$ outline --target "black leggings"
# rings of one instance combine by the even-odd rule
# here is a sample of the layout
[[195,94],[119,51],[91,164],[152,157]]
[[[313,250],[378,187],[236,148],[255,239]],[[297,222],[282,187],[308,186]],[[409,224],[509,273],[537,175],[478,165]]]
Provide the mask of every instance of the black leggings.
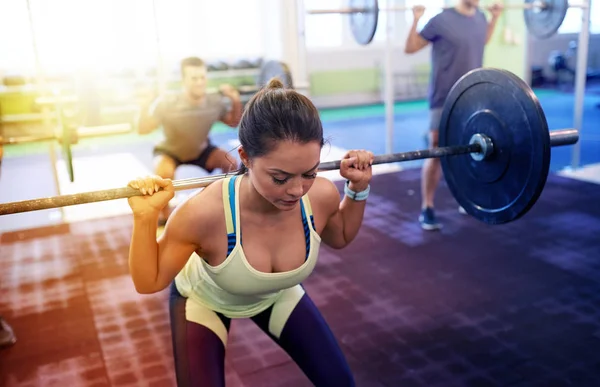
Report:
[[[315,386],[355,386],[353,376],[344,356],[336,340],[322,316],[308,295],[304,294],[289,316],[278,339],[269,332],[269,321],[271,317],[272,307],[251,318],[261,330],[270,336],[296,363]],[[186,299],[180,295],[173,283],[170,295],[170,312],[173,346],[177,383],[179,387],[196,386],[205,386],[216,387],[225,385],[224,361],[225,357],[225,347],[220,337],[209,328],[186,319]],[[217,313],[228,332],[232,320]]]

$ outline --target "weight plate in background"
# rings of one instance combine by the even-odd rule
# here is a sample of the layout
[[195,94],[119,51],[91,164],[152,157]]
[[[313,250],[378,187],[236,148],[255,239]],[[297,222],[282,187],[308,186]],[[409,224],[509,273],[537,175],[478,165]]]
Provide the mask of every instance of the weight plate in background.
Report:
[[258,80],[258,88],[265,86],[271,78],[276,78],[280,79],[286,88],[293,89],[293,83],[292,76],[291,72],[289,68],[285,63],[275,60],[271,60],[266,62],[262,65]]
[[[530,34],[531,34],[539,39],[545,39],[555,35],[562,24],[566,15],[569,5],[568,0],[543,0],[546,6],[544,8],[532,9],[525,9],[524,12],[525,23]],[[532,4],[540,0],[525,0],[525,4]]]
[[356,42],[361,45],[368,45],[373,39],[377,28],[379,11],[377,0],[348,0],[348,7],[351,8],[367,9],[366,12],[353,13],[349,14],[350,28],[353,36]]

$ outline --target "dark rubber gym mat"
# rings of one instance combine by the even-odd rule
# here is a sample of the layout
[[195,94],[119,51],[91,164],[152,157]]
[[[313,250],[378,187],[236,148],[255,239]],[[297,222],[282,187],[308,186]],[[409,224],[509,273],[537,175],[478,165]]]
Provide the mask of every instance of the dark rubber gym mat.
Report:
[[[502,226],[488,226],[458,213],[457,206],[442,183],[437,200],[439,215],[445,226],[441,232],[422,232],[417,222],[419,202],[419,169],[374,177],[365,223],[357,239],[345,250],[323,248],[317,270],[304,285],[331,326],[349,360],[359,386],[596,386],[600,384],[600,273],[600,209],[593,206],[600,194],[600,186],[552,176],[536,207],[520,221]],[[75,386],[174,386],[166,291],[155,295],[137,295],[128,276],[127,259],[131,225],[130,217],[118,217],[0,235],[0,312],[12,325],[19,341],[12,347],[0,351],[0,386],[70,385]],[[311,385],[290,359],[248,319],[233,322],[226,367],[228,386],[307,386]]]

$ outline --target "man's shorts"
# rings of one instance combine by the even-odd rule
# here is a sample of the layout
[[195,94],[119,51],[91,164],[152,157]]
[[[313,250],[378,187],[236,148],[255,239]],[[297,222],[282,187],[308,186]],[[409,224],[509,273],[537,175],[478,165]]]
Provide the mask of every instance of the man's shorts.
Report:
[[431,131],[435,131],[439,130],[440,120],[441,122],[441,117],[443,109],[441,106],[440,108],[436,108],[430,109],[430,117],[429,130]]
[[199,167],[205,170],[210,173],[212,173],[214,169],[208,169],[206,165],[209,156],[217,147],[213,145],[209,140],[206,147],[202,152],[196,159],[184,161],[178,158],[170,152],[158,146],[154,147],[153,153],[155,157],[159,155],[165,155],[173,159],[177,168],[181,165],[194,165]]

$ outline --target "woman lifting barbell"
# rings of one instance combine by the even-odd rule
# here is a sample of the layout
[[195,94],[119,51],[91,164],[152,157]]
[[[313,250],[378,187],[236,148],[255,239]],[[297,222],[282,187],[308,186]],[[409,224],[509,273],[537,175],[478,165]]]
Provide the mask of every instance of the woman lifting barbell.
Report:
[[239,173],[216,182],[186,200],[171,215],[160,238],[156,240],[157,218],[174,194],[172,181],[158,177],[150,177],[129,182],[131,187],[141,190],[144,195],[128,198],[135,217],[129,259],[131,276],[139,293],[156,293],[170,285],[170,313],[176,374],[179,385],[225,385],[224,360],[231,318],[250,318],[267,334],[286,351],[315,385],[354,385],[353,377],[342,351],[324,319],[301,284],[311,273],[316,263],[321,241],[335,249],[346,247],[355,237],[361,226],[370,185],[373,153],[362,150],[349,151],[341,162],[340,173],[346,179],[345,196],[341,202],[338,190],[329,179],[316,176],[323,144],[323,130],[318,111],[309,99],[293,90],[285,89],[280,81],[274,79],[248,102],[239,127],[239,153],[243,166]]

